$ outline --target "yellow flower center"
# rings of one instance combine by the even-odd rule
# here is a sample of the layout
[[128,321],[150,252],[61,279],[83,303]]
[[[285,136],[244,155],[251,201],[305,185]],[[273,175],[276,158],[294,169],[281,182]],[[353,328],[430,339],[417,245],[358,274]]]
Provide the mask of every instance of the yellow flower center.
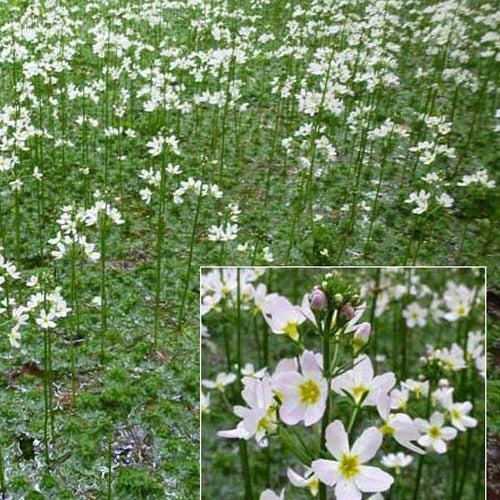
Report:
[[276,414],[277,406],[276,404],[273,404],[268,408],[267,415],[272,421],[276,420]]
[[414,390],[414,393],[417,399],[418,398],[422,395],[422,390],[421,386],[416,386]]
[[363,386],[355,386],[352,390],[353,395],[357,402],[358,401],[359,401],[365,393],[366,392],[366,388]]
[[300,402],[307,404],[315,404],[319,400],[320,396],[320,389],[316,382],[310,379],[298,386],[300,398]]
[[257,431],[266,431],[270,429],[271,425],[271,424],[268,418],[264,417],[260,419],[257,426]]
[[455,313],[459,316],[464,316],[466,314],[466,310],[464,306],[462,305],[461,305],[457,307]]
[[385,435],[394,435],[395,431],[394,427],[393,427],[387,423],[385,423],[380,429],[381,432]]
[[432,439],[436,439],[440,438],[441,434],[440,428],[437,426],[431,426],[429,429],[428,433],[429,435]]
[[411,316],[411,318],[415,320],[419,318],[419,313],[416,311],[412,311]]
[[447,360],[444,364],[444,369],[448,371],[452,371],[454,368],[454,364],[451,360]]
[[451,417],[454,419],[459,420],[463,417],[462,416],[461,412],[457,409],[453,409],[452,411],[451,409]]
[[291,339],[296,340],[300,337],[299,336],[297,328],[297,324],[293,322],[288,322],[284,328],[283,329],[284,333],[290,337]]
[[341,459],[340,463],[339,470],[345,479],[349,480],[356,476],[360,473],[360,467],[359,456],[356,454],[347,455],[349,454],[344,454]]
[[310,482],[309,485],[309,489],[312,495],[315,496],[316,496],[319,490],[319,482],[317,478],[313,478]]

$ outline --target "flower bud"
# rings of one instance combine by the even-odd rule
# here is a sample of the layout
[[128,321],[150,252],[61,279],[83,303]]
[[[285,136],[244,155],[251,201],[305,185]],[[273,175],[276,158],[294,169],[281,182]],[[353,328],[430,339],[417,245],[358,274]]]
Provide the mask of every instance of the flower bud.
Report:
[[362,322],[364,323],[359,324],[356,329],[354,333],[353,340],[353,344],[356,352],[357,351],[361,350],[367,343],[370,337],[371,331],[371,324],[367,322]]
[[355,314],[355,310],[351,304],[352,303],[345,303],[340,310],[340,313],[341,317],[342,317],[348,321],[352,319],[353,318]]
[[354,338],[363,340],[365,344],[369,340],[371,332],[371,324],[367,322],[363,322],[358,325],[356,329],[354,334]]
[[315,286],[309,296],[311,310],[314,311],[320,312],[325,310],[328,304],[327,298],[321,287]]
[[342,294],[338,293],[334,295],[334,298],[335,304],[339,305],[342,304],[342,303],[344,299]]

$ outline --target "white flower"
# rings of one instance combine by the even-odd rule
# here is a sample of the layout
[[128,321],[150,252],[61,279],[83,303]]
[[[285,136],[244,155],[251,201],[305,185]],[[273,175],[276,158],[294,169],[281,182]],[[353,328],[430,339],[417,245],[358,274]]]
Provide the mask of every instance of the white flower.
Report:
[[299,339],[299,335],[297,327],[305,321],[305,317],[298,306],[292,305],[285,297],[279,296],[274,296],[268,303],[264,311],[264,318],[274,334],[283,334],[288,335],[291,339],[296,341]]
[[451,281],[447,285],[447,289],[444,294],[443,298],[444,302],[449,310],[450,311],[443,315],[445,320],[452,322],[467,316],[469,314],[474,298],[474,291],[468,288],[464,285],[457,285]]
[[373,367],[370,358],[365,355],[360,355],[354,361],[354,368],[338,376],[332,380],[331,387],[337,394],[349,393],[357,404],[363,400],[362,406],[379,406],[384,400],[388,393],[394,386],[396,382],[395,376],[391,371],[374,377]]
[[53,328],[56,327],[56,322],[52,321],[55,317],[55,313],[51,311],[47,314],[45,310],[42,309],[40,312],[40,317],[36,319],[36,323],[43,329]]
[[145,145],[150,149],[148,149],[148,153],[152,156],[157,156],[161,154],[163,150],[163,145],[165,141],[165,139],[161,136],[154,138]]
[[319,488],[319,483],[318,479],[311,468],[306,468],[305,476],[301,476],[292,469],[290,467],[287,471],[287,476],[292,485],[301,488],[308,488],[310,492],[313,496],[317,495]]
[[428,201],[430,197],[430,193],[428,193],[424,190],[420,190],[419,192],[412,192],[409,196],[409,198],[405,200],[405,203],[414,203],[418,206],[411,211],[416,214],[421,214],[428,210]]
[[399,452],[395,454],[389,454],[383,457],[382,457],[381,461],[384,466],[388,468],[394,468],[396,474],[399,474],[401,469],[402,468],[406,467],[412,463],[414,457],[407,455],[402,452]]
[[9,334],[9,339],[10,345],[14,348],[19,348],[20,344],[21,334],[20,334],[18,325],[16,325],[16,326],[12,328]]
[[453,342],[451,349],[445,348],[435,351],[434,356],[443,363],[443,369],[450,371],[458,371],[466,368],[466,363],[464,357],[464,353],[461,347],[457,344]]
[[453,205],[454,201],[452,197],[445,193],[442,193],[438,196],[436,196],[436,201],[437,201],[439,205],[443,206],[445,208],[449,208]]
[[335,486],[335,493],[337,500],[361,500],[363,492],[378,492],[388,490],[394,481],[393,477],[377,467],[363,465],[374,457],[382,444],[382,433],[374,427],[366,429],[350,449],[348,437],[342,422],[338,420],[329,425],[326,430],[326,448],[336,460],[319,459],[312,462],[311,467],[320,481],[329,486]]
[[26,285],[28,287],[36,287],[39,285],[38,276],[34,275],[33,275],[27,280]]
[[285,490],[282,490],[279,496],[271,490],[267,489],[260,494],[259,500],[285,500],[284,491]]
[[210,393],[205,394],[203,391],[200,391],[200,412],[203,413],[207,413],[209,412],[210,402]]
[[265,376],[262,380],[250,377],[244,377],[242,381],[244,388],[242,392],[242,397],[249,407],[235,406],[233,410],[235,414],[242,419],[235,429],[220,431],[216,435],[226,438],[237,438],[247,440],[254,437],[259,446],[264,447],[268,446],[267,435],[275,431],[277,427],[276,406],[269,376]]
[[406,325],[410,328],[417,326],[421,327],[425,326],[428,312],[427,310],[422,308],[417,302],[413,302],[407,306],[403,312],[403,316],[406,320]]
[[417,427],[411,418],[406,413],[390,414],[391,403],[391,399],[388,395],[381,398],[377,407],[378,412],[384,423],[380,428],[380,431],[385,435],[392,436],[399,444],[412,451],[418,453],[424,453],[422,449],[413,444],[412,441],[416,441],[420,436]]
[[411,392],[413,392],[417,399],[422,396],[427,396],[429,389],[429,381],[424,381],[408,379],[402,383],[402,387],[407,389]]
[[262,379],[265,375],[267,372],[267,368],[264,368],[256,372],[252,363],[246,363],[244,367],[241,368],[241,373],[243,376],[256,378],[258,379]]
[[465,402],[461,403],[457,402],[445,406],[449,413],[452,425],[459,430],[463,432],[468,428],[476,427],[477,423],[476,419],[469,416],[468,414],[472,409],[472,404],[469,402]]
[[236,374],[222,372],[217,374],[215,381],[209,380],[205,380],[207,379],[202,380],[202,385],[209,389],[216,389],[220,391],[220,392],[224,392],[224,387],[236,381]]
[[151,190],[148,188],[144,188],[143,190],[142,188],[139,192],[141,198],[146,204],[150,204],[151,200],[152,194]]
[[450,441],[456,437],[457,433],[456,429],[448,426],[443,426],[444,422],[444,417],[442,413],[438,412],[434,412],[431,416],[429,422],[419,418],[415,419],[416,424],[423,435],[418,439],[418,443],[422,446],[433,449],[435,451],[440,454],[446,453],[447,449],[446,441]]
[[262,251],[263,253],[263,259],[267,262],[272,263],[274,260],[273,255],[269,248],[270,247],[264,247]]
[[326,400],[328,392],[328,385],[317,359],[313,352],[309,351],[304,351],[300,358],[300,362],[301,374],[297,369],[282,371],[276,374],[273,378],[273,389],[278,393],[279,397],[282,401],[279,411],[280,419],[288,425],[294,425],[303,420],[305,426],[309,426],[319,421],[323,415],[326,407]]

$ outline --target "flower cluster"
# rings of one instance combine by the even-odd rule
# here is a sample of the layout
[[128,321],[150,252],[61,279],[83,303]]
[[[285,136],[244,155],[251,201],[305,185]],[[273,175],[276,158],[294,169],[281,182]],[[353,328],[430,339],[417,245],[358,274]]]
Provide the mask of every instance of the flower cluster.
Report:
[[50,290],[46,287],[42,290],[38,275],[33,275],[20,287],[16,284],[22,280],[21,274],[13,263],[7,260],[0,253],[0,314],[8,325],[9,331],[8,337],[11,347],[20,348],[21,344],[21,330],[29,326],[30,318],[34,320],[32,324],[42,329],[56,328],[58,319],[67,317],[71,309],[68,306],[61,293],[61,286]]

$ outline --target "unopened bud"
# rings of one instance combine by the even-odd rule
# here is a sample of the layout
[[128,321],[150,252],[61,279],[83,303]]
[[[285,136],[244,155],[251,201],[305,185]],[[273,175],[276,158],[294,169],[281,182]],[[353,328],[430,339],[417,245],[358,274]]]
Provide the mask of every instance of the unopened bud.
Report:
[[340,315],[348,321],[352,319],[353,318],[355,314],[355,310],[351,304],[352,303],[348,303],[343,305],[340,311]]
[[371,326],[369,322],[364,322],[359,324],[356,329],[353,338],[353,345],[357,354],[368,342],[371,332]]
[[320,312],[325,310],[328,304],[327,298],[321,287],[315,286],[310,294],[310,304],[311,310]]
[[359,339],[367,343],[370,337],[371,331],[371,324],[367,322],[362,322],[364,323],[359,324],[356,329],[354,335],[354,339]]
[[334,300],[337,305],[343,304],[342,303],[344,299],[342,294],[338,293],[334,295]]
[[449,383],[448,379],[440,379],[438,383],[438,386],[441,388],[445,388],[449,387]]

